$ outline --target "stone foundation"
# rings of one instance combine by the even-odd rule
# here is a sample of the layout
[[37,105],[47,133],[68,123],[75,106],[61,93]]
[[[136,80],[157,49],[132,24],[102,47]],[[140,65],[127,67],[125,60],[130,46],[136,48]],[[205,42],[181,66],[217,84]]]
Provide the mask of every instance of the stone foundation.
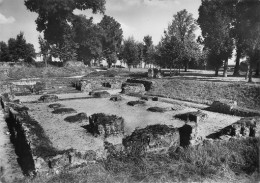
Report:
[[124,78],[88,78],[90,79],[86,79],[75,82],[74,85],[76,88],[77,89],[83,92],[89,92],[93,90],[102,88],[103,87],[107,87],[113,89],[120,89],[122,85],[122,83],[126,81],[126,79]]
[[123,135],[124,133],[124,119],[115,115],[108,115],[101,113],[96,113],[98,114],[94,114],[89,117],[89,121],[90,127],[92,134],[96,136],[96,135],[100,136],[107,137],[115,135]]
[[54,95],[42,95],[39,99],[39,101],[48,103],[49,102],[56,102],[58,100],[58,96]]
[[207,138],[213,138],[213,139],[217,138],[221,138],[240,137],[260,137],[260,117],[246,117],[248,118],[243,118],[235,123],[224,128],[215,133],[209,135]]
[[157,153],[167,153],[170,148],[177,148],[180,144],[180,138],[179,134],[178,129],[172,128],[166,125],[161,125],[157,124],[159,125],[153,125],[145,127],[147,128],[142,129],[138,129],[134,131],[131,135],[123,139],[123,144],[125,148],[125,150],[127,154],[138,155],[142,155],[148,152]]
[[140,83],[144,85],[145,89],[145,91],[147,91],[151,90],[154,85],[154,82],[153,81],[142,79],[144,80],[140,79],[127,79],[127,81],[125,82],[130,83]]
[[192,112],[181,114],[176,115],[175,117],[185,121],[188,122],[195,122],[197,123],[202,122],[209,117],[208,116],[208,115],[199,110],[195,112]]
[[121,93],[126,94],[143,94],[145,93],[145,89],[143,84],[139,83],[123,83],[122,85],[122,89]]

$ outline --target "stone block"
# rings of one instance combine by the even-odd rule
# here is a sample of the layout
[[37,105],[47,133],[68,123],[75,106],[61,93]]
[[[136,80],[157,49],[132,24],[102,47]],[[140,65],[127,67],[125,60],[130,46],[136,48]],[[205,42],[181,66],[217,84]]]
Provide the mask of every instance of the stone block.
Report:
[[148,68],[148,76],[149,78],[153,78],[154,76],[154,70],[150,68],[149,70]]
[[93,135],[101,135],[99,136],[107,137],[113,135],[120,135],[124,134],[124,119],[115,115],[107,115],[102,113],[98,113],[90,116],[89,119],[90,126],[92,130]]
[[53,111],[51,112],[54,114],[62,114],[62,115],[66,114],[77,113],[77,111],[72,108],[58,108]]
[[63,107],[65,106],[59,103],[54,103],[52,104],[51,104],[47,107],[54,109],[61,108],[59,107]]
[[154,82],[149,80],[141,79],[127,79],[127,81],[125,82],[130,83],[140,83],[144,85],[145,89],[145,91],[147,91],[151,90],[154,85]]
[[138,155],[142,155],[148,152],[155,153],[167,153],[169,149],[177,148],[180,144],[180,138],[178,129],[174,128],[170,126],[157,124],[158,125],[152,125],[147,127],[143,129],[137,129],[129,136],[123,139],[123,144],[125,148],[125,150],[127,154]]
[[145,88],[143,84],[139,83],[123,83],[122,85],[122,89],[121,93],[126,94],[144,94],[145,92]]
[[175,116],[175,117],[185,121],[188,122],[195,122],[197,123],[202,122],[209,117],[208,116],[208,115],[199,110],[195,112],[190,112],[182,114],[179,114]]
[[87,122],[88,120],[87,114],[85,113],[80,113],[78,114],[73,116],[69,116],[64,119],[66,122],[72,123],[76,123]]
[[219,101],[214,101],[210,107],[211,110],[216,112],[225,113],[229,114],[232,113],[232,108],[233,110],[236,106],[237,108],[237,103],[236,101],[228,100],[217,100]]
[[171,110],[170,108],[154,107],[151,107],[147,109],[148,111],[153,112],[160,112],[161,113]]
[[179,128],[180,140],[180,146],[185,147],[191,145],[196,145],[194,144],[198,143],[198,128],[196,123],[192,122],[190,122]]
[[54,102],[58,100],[58,96],[54,95],[42,95],[39,99],[39,101],[48,103],[49,102]]
[[141,101],[137,100],[139,101],[131,101],[126,104],[132,106],[141,105],[145,105],[145,101]]
[[115,95],[111,97],[110,100],[113,101],[121,101],[122,99],[123,98],[119,95]]
[[106,91],[98,91],[91,93],[92,96],[96,98],[106,98],[110,97],[110,94]]

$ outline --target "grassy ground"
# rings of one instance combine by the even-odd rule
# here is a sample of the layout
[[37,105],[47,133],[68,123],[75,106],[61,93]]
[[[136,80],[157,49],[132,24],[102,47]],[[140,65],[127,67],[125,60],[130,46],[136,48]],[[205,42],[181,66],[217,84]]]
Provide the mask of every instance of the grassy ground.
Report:
[[155,80],[155,86],[149,93],[149,94],[162,96],[189,101],[207,104],[211,104],[215,100],[223,99],[234,100],[238,102],[238,106],[243,107],[259,110],[260,108],[260,85],[249,85],[245,83],[235,82],[212,81],[208,81],[189,79],[181,79],[171,78],[167,79]]
[[31,78],[35,78],[54,77],[67,77],[72,76],[85,75],[93,71],[93,69],[86,67],[85,68],[79,67],[59,67],[51,66],[46,68],[42,67],[39,68],[35,67],[16,67],[2,68],[0,69],[5,71],[4,73],[2,72],[0,76],[0,80],[13,79]]
[[259,168],[259,139],[251,138],[246,139],[225,141],[224,142],[206,143],[198,146],[185,148],[170,152],[168,155],[151,155],[147,154],[143,156],[133,157],[115,154],[110,156],[108,160],[87,166],[68,169],[62,172],[58,175],[50,176],[39,176],[32,180],[28,179],[24,180],[24,182],[32,183],[37,182],[50,182],[54,183],[63,182],[190,182],[192,181],[199,182],[255,182],[259,178],[257,172]]

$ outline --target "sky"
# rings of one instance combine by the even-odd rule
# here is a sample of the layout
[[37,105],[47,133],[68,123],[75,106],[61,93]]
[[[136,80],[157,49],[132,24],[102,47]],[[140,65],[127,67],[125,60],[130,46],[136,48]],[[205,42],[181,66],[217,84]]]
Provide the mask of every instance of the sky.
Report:
[[[142,41],[144,36],[148,35],[152,36],[154,44],[157,44],[160,40],[164,30],[166,29],[173,18],[173,15],[179,11],[185,9],[190,13],[192,13],[194,18],[198,19],[198,9],[201,3],[201,0],[106,0],[106,9],[105,14],[114,17],[114,19],[120,23],[124,33],[123,34],[125,39],[132,35],[137,41]],[[14,37],[22,31],[23,32],[28,43],[33,43],[37,53],[39,50],[38,39],[39,33],[36,29],[35,21],[37,17],[37,14],[27,10],[24,4],[24,0],[0,0],[0,41],[3,41],[7,42],[9,38]],[[83,11],[75,10],[74,14],[85,14],[87,17],[94,16],[94,22],[97,23],[102,19],[102,14],[95,15],[91,14],[91,11]]]

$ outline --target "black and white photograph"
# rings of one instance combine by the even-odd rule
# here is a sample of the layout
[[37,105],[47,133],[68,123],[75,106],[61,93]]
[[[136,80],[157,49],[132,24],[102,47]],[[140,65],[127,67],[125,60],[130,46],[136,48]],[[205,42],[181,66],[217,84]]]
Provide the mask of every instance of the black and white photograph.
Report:
[[0,0],[0,183],[187,183],[260,183],[260,14],[260,0]]

